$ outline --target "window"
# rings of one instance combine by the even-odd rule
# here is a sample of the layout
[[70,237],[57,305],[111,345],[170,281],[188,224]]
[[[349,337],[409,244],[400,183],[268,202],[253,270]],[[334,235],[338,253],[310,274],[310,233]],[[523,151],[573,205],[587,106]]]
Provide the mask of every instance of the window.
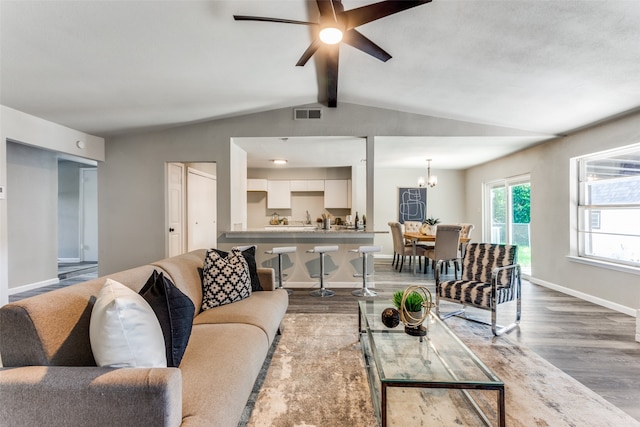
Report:
[[526,175],[488,183],[485,188],[488,199],[485,205],[488,210],[484,213],[487,220],[486,228],[489,232],[489,236],[484,236],[492,243],[505,243],[518,245],[518,262],[521,266],[523,274],[531,275],[530,217],[530,177]]
[[595,154],[579,158],[577,163],[579,189],[578,206],[578,240],[579,256],[599,260],[640,267],[640,144],[622,149]]

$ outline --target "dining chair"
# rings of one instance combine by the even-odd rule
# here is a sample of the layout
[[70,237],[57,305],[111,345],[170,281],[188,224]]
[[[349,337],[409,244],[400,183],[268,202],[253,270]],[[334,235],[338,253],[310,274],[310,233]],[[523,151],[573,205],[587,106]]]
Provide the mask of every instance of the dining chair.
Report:
[[[411,256],[410,261],[413,257],[413,244],[406,242],[403,236],[402,224],[398,222],[388,222],[389,227],[390,225],[393,242],[394,252],[395,268],[401,273],[406,256]],[[425,249],[417,244],[416,249],[416,254],[418,257],[418,262],[425,254]]]
[[[492,332],[496,336],[501,335],[517,327],[521,318],[521,271],[520,266],[517,262],[517,245],[511,245],[488,243],[468,243],[462,263],[462,271],[460,280],[441,281],[438,269],[441,261],[438,261],[435,274],[436,294],[436,313],[442,320],[455,315],[471,321],[491,325]],[[497,325],[497,306],[501,304],[516,300],[516,318],[514,322],[506,326]],[[491,323],[467,316],[465,311],[467,306],[491,311]],[[440,313],[440,299],[463,305],[461,309],[445,314]]]
[[[470,239],[471,233],[475,227],[470,223],[458,223],[458,225],[462,226],[460,237],[462,239],[466,239],[464,238]],[[464,243],[460,242],[460,253],[458,258],[462,259],[464,252],[464,247],[468,242],[468,241]],[[457,259],[454,263],[454,267],[460,272],[460,264]]]
[[[452,225],[442,224],[437,226],[436,235],[436,239],[434,247],[426,250],[425,255],[427,259],[432,261],[431,264],[435,271],[436,265],[439,261],[443,261],[440,264],[441,274],[442,272],[442,268],[451,261],[457,261],[459,257],[460,238],[462,226],[458,225]],[[457,280],[457,271],[454,267],[455,277]],[[427,269],[427,261],[425,261],[425,274]]]

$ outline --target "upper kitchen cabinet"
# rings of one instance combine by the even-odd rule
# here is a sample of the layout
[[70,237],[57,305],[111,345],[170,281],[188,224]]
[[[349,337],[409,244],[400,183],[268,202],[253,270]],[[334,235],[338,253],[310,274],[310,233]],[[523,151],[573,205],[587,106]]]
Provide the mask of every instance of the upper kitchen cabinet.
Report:
[[261,191],[266,192],[268,189],[267,180],[265,179],[247,179],[247,191]]
[[267,185],[267,209],[291,209],[291,195],[290,180],[268,180]]
[[335,208],[351,208],[351,188],[350,190],[351,180],[324,180],[324,207],[328,209]]
[[325,181],[320,179],[314,180],[290,180],[290,188],[291,192],[320,192],[324,191],[325,185],[324,186]]

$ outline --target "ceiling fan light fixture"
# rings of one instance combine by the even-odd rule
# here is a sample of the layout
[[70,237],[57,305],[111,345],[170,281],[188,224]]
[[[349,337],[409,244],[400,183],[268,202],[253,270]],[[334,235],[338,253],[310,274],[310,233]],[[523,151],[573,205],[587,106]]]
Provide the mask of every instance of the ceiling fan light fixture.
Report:
[[276,165],[285,165],[287,164],[287,160],[285,159],[273,159],[272,162]]
[[333,23],[325,26],[320,30],[319,35],[320,40],[324,43],[332,45],[338,43],[342,40],[343,36],[343,31],[337,27],[337,23]]

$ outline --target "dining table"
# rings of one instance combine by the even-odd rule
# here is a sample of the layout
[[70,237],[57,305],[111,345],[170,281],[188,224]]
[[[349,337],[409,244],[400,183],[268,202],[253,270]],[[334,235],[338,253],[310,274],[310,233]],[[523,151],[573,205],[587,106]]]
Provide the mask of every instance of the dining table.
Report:
[[[403,235],[404,238],[411,241],[413,246],[413,253],[412,264],[413,274],[416,275],[416,266],[417,246],[418,242],[430,242],[435,244],[436,240],[436,235],[426,235],[419,232],[404,232]],[[470,241],[470,238],[464,237],[460,237],[460,243],[466,243]],[[464,253],[464,249],[465,245],[462,245],[461,252],[463,257]]]

